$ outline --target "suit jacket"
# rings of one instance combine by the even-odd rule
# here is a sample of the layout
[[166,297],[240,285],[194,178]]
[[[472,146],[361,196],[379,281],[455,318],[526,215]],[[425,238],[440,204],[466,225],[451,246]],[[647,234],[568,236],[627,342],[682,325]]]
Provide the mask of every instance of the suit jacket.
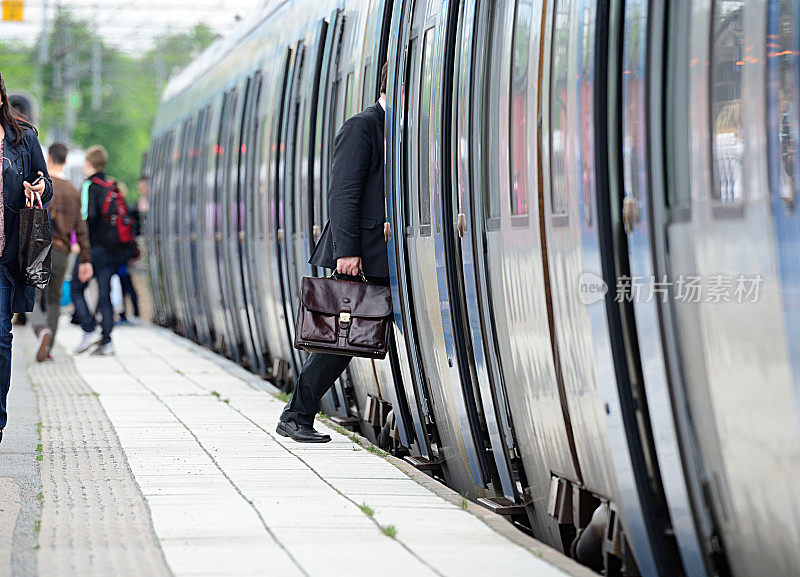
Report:
[[337,134],[335,141],[329,196],[329,220],[309,260],[311,264],[336,270],[336,260],[342,257],[361,256],[363,271],[366,276],[385,277],[389,275],[386,242],[384,236],[385,209],[384,172],[384,125],[385,113],[379,102],[347,120]]
[[35,297],[35,288],[23,286],[20,279],[18,258],[19,244],[19,211],[24,205],[25,199],[23,181],[41,171],[45,177],[45,189],[42,195],[42,202],[47,203],[52,199],[53,189],[39,141],[33,129],[24,127],[23,141],[17,146],[13,145],[14,134],[9,126],[3,126],[5,132],[3,162],[3,188],[2,192],[6,241],[6,246],[0,258],[0,263],[9,277],[14,279],[12,295],[12,312],[16,313],[32,311]]

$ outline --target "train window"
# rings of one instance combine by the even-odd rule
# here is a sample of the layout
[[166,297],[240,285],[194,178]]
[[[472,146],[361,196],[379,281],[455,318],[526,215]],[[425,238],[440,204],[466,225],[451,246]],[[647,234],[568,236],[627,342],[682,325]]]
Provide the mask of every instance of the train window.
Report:
[[430,155],[430,143],[433,72],[434,50],[434,34],[435,28],[431,27],[424,32],[422,47],[422,62],[421,75],[422,81],[419,102],[419,149],[418,153],[419,163],[419,213],[420,235],[430,235],[431,214]]
[[794,210],[796,201],[795,197],[796,191],[800,190],[800,155],[795,151],[800,135],[800,123],[797,108],[800,103],[800,11],[795,0],[771,0],[769,9],[768,58],[770,85],[777,89],[767,91],[769,112],[770,174],[771,186],[776,197],[782,200],[786,210]]
[[362,83],[363,87],[362,102],[362,110],[370,106],[374,103],[375,95],[375,87],[373,82],[371,82],[370,74],[371,66],[371,58],[367,58],[363,71]]
[[353,98],[355,89],[354,84],[354,72],[350,72],[346,77],[345,88],[344,103],[340,125],[349,117],[354,114],[353,106],[354,98]]
[[[413,76],[416,65],[416,54],[417,38],[415,37],[409,41],[406,58],[405,78],[403,84],[404,119],[403,124],[403,185],[405,190],[410,191],[413,185],[412,158],[410,146],[414,115],[410,114],[412,105],[411,79]],[[411,214],[411,206],[409,192],[403,199],[404,222],[410,227],[412,221]]]
[[712,208],[715,217],[739,217],[743,212],[744,190],[743,165],[744,143],[742,112],[742,69],[754,56],[748,53],[745,47],[743,28],[744,1],[714,2],[711,80],[711,122],[713,170],[713,185],[712,197],[715,202]]
[[622,178],[625,200],[635,206],[645,198],[648,182],[646,124],[647,51],[648,0],[629,0],[625,5],[625,20],[631,24],[625,26],[621,73],[622,89],[622,131],[620,137],[622,149]]
[[571,41],[570,34],[570,3],[562,0],[556,4],[551,67],[550,104],[550,158],[552,225],[557,226],[567,224],[568,204],[568,172],[566,166],[568,131],[574,129],[573,125],[574,119],[569,119],[568,96],[570,89],[570,64],[568,56]]
[[691,173],[689,169],[691,158],[690,136],[690,115],[692,108],[689,103],[692,96],[686,88],[691,85],[690,77],[691,65],[690,43],[685,40],[690,36],[691,18],[689,12],[678,3],[673,3],[671,7],[668,48],[668,52],[665,61],[667,68],[666,78],[665,115],[666,126],[670,127],[671,137],[665,140],[666,163],[665,170],[667,179],[666,194],[666,204],[668,208],[668,218],[671,223],[686,222],[691,219]]
[[528,168],[529,147],[527,110],[529,94],[530,45],[532,22],[532,0],[520,0],[517,4],[515,13],[513,35],[513,57],[511,73],[510,139],[509,146],[509,154],[511,165],[510,175],[511,179],[510,198],[512,216],[528,215],[528,199],[529,193]]
[[[479,148],[482,162],[480,171],[483,208],[486,230],[498,230],[500,225],[501,204],[500,197],[498,152],[500,148],[500,137],[498,124],[491,114],[480,114],[478,120],[480,124],[481,144]],[[485,11],[487,21],[486,28],[491,32],[487,44],[487,51],[485,59],[478,59],[477,66],[483,71],[486,78],[482,83],[483,88],[480,110],[498,110],[500,102],[500,66],[492,65],[501,55],[504,35],[502,17],[497,17],[497,9],[487,7]]]
[[333,157],[335,138],[339,126],[338,99],[340,80],[337,79],[332,83],[332,87],[330,95],[330,111],[329,116],[330,126],[328,132],[328,155],[329,161],[326,170],[329,177],[330,173],[330,170]]

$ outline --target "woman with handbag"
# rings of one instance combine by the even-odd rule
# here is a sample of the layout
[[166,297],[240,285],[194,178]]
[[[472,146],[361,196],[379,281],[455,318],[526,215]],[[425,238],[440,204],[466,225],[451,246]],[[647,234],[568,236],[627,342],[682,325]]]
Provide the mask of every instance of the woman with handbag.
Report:
[[13,312],[32,312],[35,296],[35,287],[24,285],[19,273],[19,213],[25,205],[25,199],[39,196],[44,204],[49,202],[53,194],[52,185],[35,128],[10,107],[3,77],[0,71],[0,157],[3,163],[0,179],[4,209],[0,213],[0,442],[7,422],[6,402],[11,380],[11,347],[12,343],[11,320]]

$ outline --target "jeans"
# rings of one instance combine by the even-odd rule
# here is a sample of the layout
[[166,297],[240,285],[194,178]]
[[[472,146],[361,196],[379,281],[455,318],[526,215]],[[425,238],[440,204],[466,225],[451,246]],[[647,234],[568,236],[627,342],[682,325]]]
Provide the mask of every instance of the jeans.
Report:
[[[102,332],[101,344],[105,344],[111,342],[111,334],[114,324],[114,312],[110,296],[110,284],[112,276],[116,273],[116,269],[119,264],[104,247],[92,248],[92,260],[95,278],[98,284],[98,307],[102,316],[101,328]],[[88,283],[81,283],[78,279],[78,272],[79,262],[76,260],[71,283],[71,295],[75,308],[75,313],[82,329],[86,332],[91,332],[95,330],[96,324],[95,316],[90,312],[84,296],[85,287]]]
[[6,404],[8,392],[10,387],[11,373],[12,335],[11,331],[12,307],[12,296],[14,292],[14,280],[5,266],[0,265],[0,429],[4,429],[7,422],[7,415]]
[[123,267],[120,267],[118,272],[120,280],[123,297],[123,309],[122,316],[124,317],[126,313],[126,305],[125,298],[126,296],[130,298],[133,309],[134,318],[139,316],[138,296],[132,282],[133,281],[126,265],[123,272]]
[[51,273],[49,284],[45,290],[37,289],[35,307],[31,314],[31,322],[34,333],[38,335],[42,329],[49,328],[53,336],[52,342],[54,342],[59,320],[61,305],[62,288],[69,257],[65,254],[57,250],[52,250]]
[[[285,422],[292,420],[301,425],[313,426],[314,419],[320,407],[320,402],[322,398],[348,366],[352,356],[321,353],[310,353],[303,365],[292,397],[281,415],[280,420]],[[388,286],[389,282],[388,277],[368,277],[369,282],[383,286]],[[340,274],[339,278],[346,279],[351,278]]]

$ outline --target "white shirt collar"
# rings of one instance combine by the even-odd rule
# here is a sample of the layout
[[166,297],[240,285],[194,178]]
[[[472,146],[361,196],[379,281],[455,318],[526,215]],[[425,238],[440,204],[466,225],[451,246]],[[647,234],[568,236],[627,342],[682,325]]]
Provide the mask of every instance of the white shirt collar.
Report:
[[381,96],[378,101],[385,112],[386,109],[386,101],[384,97],[382,96]]

